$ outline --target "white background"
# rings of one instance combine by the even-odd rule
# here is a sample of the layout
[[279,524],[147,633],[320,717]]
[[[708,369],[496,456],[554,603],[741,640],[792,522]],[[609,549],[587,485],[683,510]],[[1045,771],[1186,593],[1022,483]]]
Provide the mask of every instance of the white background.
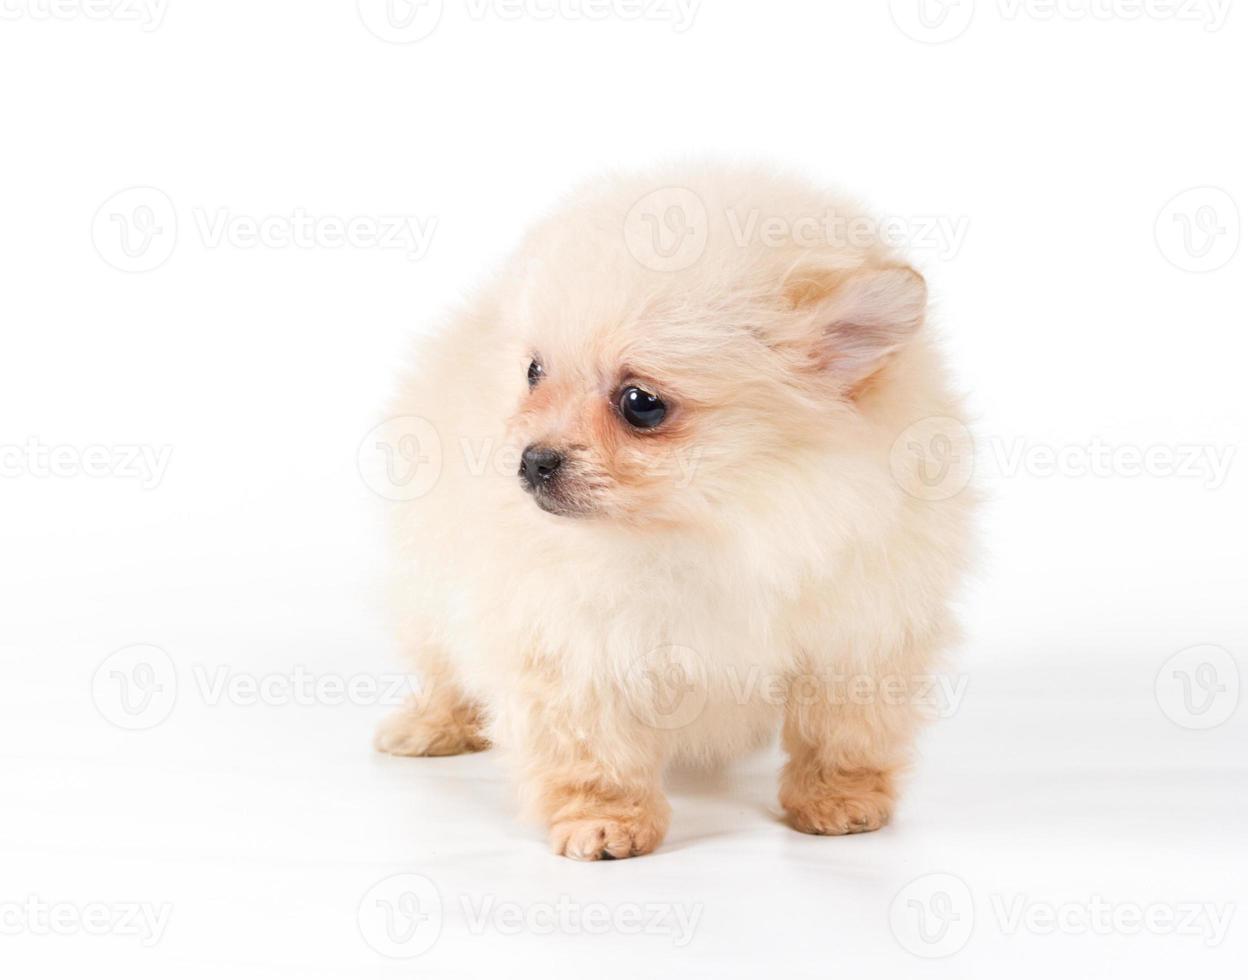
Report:
[[[377,3],[328,2],[4,0],[1,23],[0,435],[0,968],[6,976],[246,977],[555,976],[1001,976],[1240,976],[1248,956],[1248,709],[1237,704],[1247,656],[1246,250],[1238,248],[1248,185],[1243,113],[1248,22],[1227,4],[1070,0],[1058,11],[1018,2],[891,3],[735,2],[585,6],[447,4],[438,22],[423,8],[406,34]],[[217,682],[378,676],[401,668],[377,604],[379,501],[357,472],[357,449],[380,411],[411,336],[484,278],[536,214],[582,177],[684,155],[766,158],[852,191],[914,229],[914,258],[933,286],[938,323],[975,415],[978,477],[988,494],[982,571],[964,598],[967,641],[954,664],[965,695],[924,741],[922,759],[893,827],[853,839],[804,838],[782,825],[775,802],[775,751],[714,776],[674,775],[671,836],[652,858],[585,866],[549,856],[541,831],[516,822],[496,758],[386,759],[368,750],[380,698],[306,704],[274,687],[266,705]],[[332,242],[335,221],[377,226],[408,216],[433,235],[409,249]],[[377,916],[408,891],[422,903],[411,943],[387,950]],[[280,230],[297,212],[319,220],[320,242],[248,244],[248,222]],[[631,905],[697,920],[690,935],[634,927]],[[132,902],[169,913],[159,939],[120,924]],[[1190,930],[1165,926],[1193,903],[1233,917],[1221,936],[1202,911]],[[118,684],[158,686],[145,714],[122,712]],[[135,451],[168,464],[144,473],[126,462]],[[51,928],[30,902],[62,907]],[[1166,452],[1203,462],[1166,468]],[[102,914],[97,936],[74,923]],[[1152,449],[1150,474],[1131,459]]]

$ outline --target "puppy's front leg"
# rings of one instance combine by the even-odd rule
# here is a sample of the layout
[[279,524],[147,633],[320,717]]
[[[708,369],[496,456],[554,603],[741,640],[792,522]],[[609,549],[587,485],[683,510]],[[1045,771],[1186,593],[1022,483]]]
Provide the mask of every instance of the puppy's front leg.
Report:
[[586,705],[573,708],[565,701],[528,704],[527,721],[519,739],[522,786],[531,806],[548,827],[552,847],[557,854],[584,861],[633,857],[650,853],[660,844],[668,828],[671,811],[660,786],[664,760],[658,733],[631,717],[620,706]]
[[780,800],[796,830],[811,834],[840,835],[877,830],[889,821],[895,800],[897,776],[906,766],[920,716],[908,691],[894,678],[859,676],[846,683],[845,679],[809,676],[790,680],[782,740],[790,758],[782,773]]
[[479,707],[464,693],[446,660],[430,648],[420,648],[416,660],[422,668],[422,691],[409,697],[402,707],[385,719],[375,735],[374,746],[378,751],[392,755],[415,756],[446,756],[479,751],[490,747],[484,731],[485,720]]

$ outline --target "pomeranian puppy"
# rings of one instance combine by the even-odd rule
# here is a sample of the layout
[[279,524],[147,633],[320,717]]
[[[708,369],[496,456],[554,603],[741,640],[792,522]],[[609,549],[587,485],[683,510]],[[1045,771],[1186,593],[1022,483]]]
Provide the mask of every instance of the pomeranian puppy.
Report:
[[499,276],[436,335],[422,343],[392,415],[418,419],[438,445],[439,479],[420,497],[394,505],[395,589],[401,640],[425,681],[420,694],[381,726],[375,747],[390,754],[438,756],[500,746],[512,760],[527,808],[546,824],[555,853],[582,860],[643,855],[658,847],[670,823],[662,775],[672,759],[708,763],[764,745],[779,727],[788,760],[780,776],[779,800],[794,829],[827,836],[874,830],[888,822],[924,707],[916,693],[955,634],[948,604],[964,563],[972,501],[968,492],[933,493],[928,440],[909,436],[934,419],[957,425],[960,410],[925,327],[926,285],[854,207],[799,181],[755,169],[705,166],[593,184],[533,230]]

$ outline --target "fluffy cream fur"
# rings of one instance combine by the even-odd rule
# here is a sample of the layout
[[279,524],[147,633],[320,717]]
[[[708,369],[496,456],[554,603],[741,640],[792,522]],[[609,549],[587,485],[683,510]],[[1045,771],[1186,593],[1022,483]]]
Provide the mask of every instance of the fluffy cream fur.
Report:
[[[514,762],[521,788],[560,853],[583,859],[644,854],[659,845],[669,820],[661,782],[669,760],[709,761],[755,748],[781,729],[788,758],[779,799],[797,830],[826,835],[876,829],[887,821],[922,711],[913,691],[954,634],[947,604],[964,562],[971,496],[926,501],[906,492],[890,454],[900,433],[919,420],[960,414],[926,328],[924,281],[879,241],[743,240],[751,217],[798,229],[830,212],[855,216],[855,209],[804,184],[750,168],[682,168],[592,185],[536,228],[493,284],[421,348],[392,415],[426,418],[441,438],[442,471],[433,490],[393,509],[401,638],[427,681],[424,693],[382,727],[377,748],[399,754],[438,755],[498,744]],[[635,205],[659,188],[680,188],[676,200],[699,202],[689,230],[706,238],[697,261],[674,270],[638,251]],[[516,474],[522,450],[535,443],[565,454],[555,492],[538,503]],[[664,399],[669,417],[654,431],[633,431],[615,408],[621,386],[636,383]],[[544,372],[532,390],[525,374],[536,357]]]

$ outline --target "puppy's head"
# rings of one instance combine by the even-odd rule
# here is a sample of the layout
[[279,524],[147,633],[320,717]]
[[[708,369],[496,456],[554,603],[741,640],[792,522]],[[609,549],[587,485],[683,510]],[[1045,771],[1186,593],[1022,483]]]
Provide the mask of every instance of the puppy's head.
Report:
[[550,515],[644,525],[711,523],[733,501],[764,496],[774,481],[800,479],[803,469],[826,460],[828,446],[856,426],[861,400],[880,387],[888,365],[923,322],[927,295],[923,279],[877,243],[749,235],[747,227],[806,227],[801,221],[833,213],[835,205],[800,185],[740,173],[681,175],[680,201],[696,200],[700,252],[692,262],[658,262],[663,230],[688,228],[688,215],[662,214],[661,200],[653,243],[638,242],[637,202],[652,197],[656,181],[633,182],[580,197],[534,233],[513,268],[502,306],[516,340],[508,355],[515,397],[509,432],[519,451],[518,488]]

